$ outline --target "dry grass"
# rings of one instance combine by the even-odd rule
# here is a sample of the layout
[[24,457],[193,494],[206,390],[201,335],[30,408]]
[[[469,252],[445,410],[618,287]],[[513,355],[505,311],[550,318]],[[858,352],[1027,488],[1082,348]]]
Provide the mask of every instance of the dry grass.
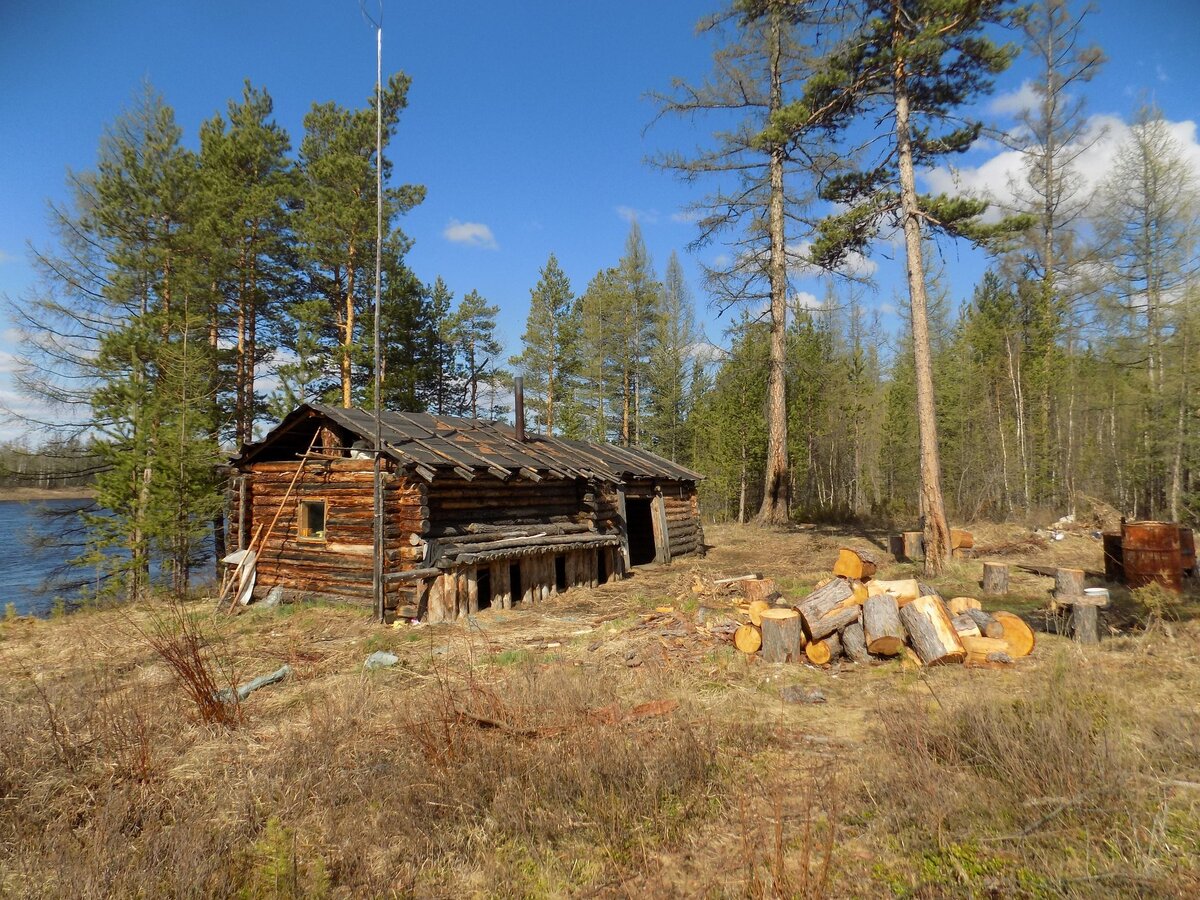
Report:
[[[1038,652],[1011,671],[907,670],[898,663],[830,671],[751,664],[728,647],[680,637],[638,615],[668,604],[687,618],[692,576],[764,571],[797,595],[823,574],[840,544],[872,546],[878,535],[803,528],[787,534],[728,528],[710,533],[718,547],[707,558],[642,570],[626,583],[566,594],[533,610],[489,611],[461,625],[395,630],[372,626],[361,611],[337,606],[292,607],[211,620],[202,606],[88,613],[56,621],[0,621],[0,796],[0,896],[698,896],[727,897],[1188,896],[1200,888],[1200,656],[1200,624],[1187,620],[1195,602],[1086,654],[1054,635],[1040,635]],[[196,697],[287,662],[296,674],[241,704],[237,729],[206,716]],[[778,690],[788,683],[822,691],[826,704],[784,705]],[[361,664],[370,651],[387,648],[402,658],[395,669],[365,673]],[[969,586],[978,563],[954,566],[941,587]],[[1045,593],[1045,579],[1023,588],[1029,604]]]

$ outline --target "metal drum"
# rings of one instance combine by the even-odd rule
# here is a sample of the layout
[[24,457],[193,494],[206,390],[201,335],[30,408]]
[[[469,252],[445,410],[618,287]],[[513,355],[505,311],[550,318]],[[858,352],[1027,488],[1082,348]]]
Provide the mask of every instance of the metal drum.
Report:
[[1193,529],[1186,527],[1180,527],[1181,555],[1181,563],[1184,573],[1193,577],[1197,574],[1196,568],[1197,563],[1195,543]]
[[1123,525],[1122,552],[1126,584],[1133,589],[1156,582],[1175,592],[1182,591],[1183,562],[1181,552],[1181,528],[1175,523],[1151,522],[1134,522]]

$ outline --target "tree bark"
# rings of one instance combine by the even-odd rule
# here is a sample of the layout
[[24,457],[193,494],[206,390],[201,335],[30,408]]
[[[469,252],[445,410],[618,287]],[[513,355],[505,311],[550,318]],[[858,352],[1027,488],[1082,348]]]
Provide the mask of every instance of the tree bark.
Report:
[[[946,517],[942,491],[932,368],[932,356],[929,335],[924,265],[922,257],[920,218],[915,182],[906,62],[902,51],[896,55],[893,72],[893,87],[902,220],[905,239],[911,311],[919,438],[922,510],[924,515],[925,555],[925,575],[939,574],[950,551],[950,533]],[[899,0],[894,0],[893,31],[898,45],[906,29]]]
[[[767,393],[768,438],[764,494],[757,520],[762,525],[783,525],[789,521],[790,481],[787,456],[787,427],[785,387],[787,286],[784,203],[784,146],[777,144],[771,147],[769,166],[770,189],[768,215],[770,238],[769,278],[771,297],[771,330]],[[773,11],[770,30],[770,50],[771,84],[769,106],[772,114],[782,107],[782,46],[781,25],[778,11]]]

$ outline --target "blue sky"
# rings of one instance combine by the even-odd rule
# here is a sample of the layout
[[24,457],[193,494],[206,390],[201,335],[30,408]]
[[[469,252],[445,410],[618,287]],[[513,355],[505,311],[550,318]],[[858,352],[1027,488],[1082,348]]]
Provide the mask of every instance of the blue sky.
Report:
[[[695,228],[677,215],[697,191],[644,164],[656,150],[686,149],[704,141],[711,122],[667,122],[646,130],[655,112],[645,92],[665,88],[676,75],[693,81],[707,72],[712,45],[693,28],[710,4],[669,0],[649,2],[536,2],[385,3],[384,69],[409,72],[414,84],[390,155],[398,179],[426,185],[429,197],[401,225],[416,242],[408,262],[426,282],[441,274],[458,297],[474,288],[501,308],[501,335],[509,352],[517,351],[531,289],[548,254],[554,251],[579,292],[597,270],[619,259],[631,216],[637,214],[660,274],[672,249],[681,253],[708,337],[719,341],[723,325],[707,310],[695,263],[722,254],[722,247],[687,253]],[[374,35],[360,16],[357,0],[213,0],[186,2],[4,0],[0,13],[0,293],[17,299],[33,285],[25,245],[47,243],[45,202],[66,199],[65,173],[92,167],[101,131],[149,80],[175,109],[188,145],[195,146],[200,122],[225,108],[247,78],[273,94],[277,119],[299,144],[302,118],[314,100],[361,106],[374,88]],[[1090,114],[1119,129],[1142,97],[1153,96],[1190,149],[1196,149],[1196,48],[1200,46],[1200,1],[1109,2],[1088,20],[1087,39],[1101,44],[1111,61],[1087,90]],[[882,309],[889,324],[903,260],[881,256],[868,305]],[[998,148],[987,146],[962,159],[964,182],[988,184],[1004,166]],[[968,296],[983,262],[968,251],[947,253],[947,271],[955,296]],[[11,368],[11,333],[0,333],[0,402],[14,403],[6,369]],[[998,87],[1016,103],[1026,70],[1020,60]],[[800,281],[795,289],[821,295],[819,284]]]

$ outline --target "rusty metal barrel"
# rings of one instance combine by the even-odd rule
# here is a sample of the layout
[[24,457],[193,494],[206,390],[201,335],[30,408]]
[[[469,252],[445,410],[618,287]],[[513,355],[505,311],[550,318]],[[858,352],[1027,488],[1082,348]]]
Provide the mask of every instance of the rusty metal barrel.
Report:
[[1182,568],[1185,573],[1194,577],[1197,573],[1197,561],[1194,534],[1192,528],[1180,526],[1181,550],[1181,560]]
[[1180,526],[1176,523],[1147,521],[1126,523],[1123,527],[1122,551],[1125,582],[1131,589],[1154,583],[1158,583],[1175,592],[1181,592],[1183,567]]

